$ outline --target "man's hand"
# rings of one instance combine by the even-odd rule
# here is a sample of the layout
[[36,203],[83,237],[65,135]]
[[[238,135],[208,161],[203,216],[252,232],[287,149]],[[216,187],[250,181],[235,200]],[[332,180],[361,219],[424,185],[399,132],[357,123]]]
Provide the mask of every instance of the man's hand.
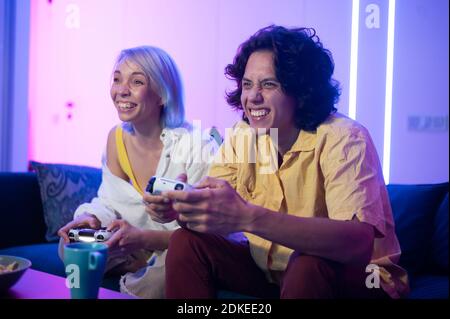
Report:
[[[169,223],[178,218],[178,213],[173,209],[172,202],[169,198],[158,195],[152,195],[148,193],[144,193],[143,197],[143,201],[146,206],[145,211],[150,215],[151,219],[157,222],[162,223]],[[186,174],[180,174],[176,179],[182,182],[186,182],[187,178]]]
[[249,208],[249,204],[225,181],[216,178],[206,177],[193,187],[197,188],[190,191],[173,191],[163,192],[163,196],[173,201],[173,207],[179,214],[178,218],[181,224],[185,224],[185,227],[195,231],[215,233],[224,235],[240,231],[246,230],[252,221],[252,217]]

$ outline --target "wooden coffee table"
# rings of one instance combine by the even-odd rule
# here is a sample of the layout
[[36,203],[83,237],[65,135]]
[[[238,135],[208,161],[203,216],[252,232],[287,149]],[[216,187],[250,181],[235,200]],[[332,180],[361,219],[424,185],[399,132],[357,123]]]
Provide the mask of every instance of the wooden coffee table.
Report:
[[[70,299],[70,291],[65,284],[65,278],[32,269],[28,269],[23,275],[18,282],[5,293],[0,295],[0,298],[11,299]],[[134,297],[111,290],[100,287],[98,299],[134,299]]]

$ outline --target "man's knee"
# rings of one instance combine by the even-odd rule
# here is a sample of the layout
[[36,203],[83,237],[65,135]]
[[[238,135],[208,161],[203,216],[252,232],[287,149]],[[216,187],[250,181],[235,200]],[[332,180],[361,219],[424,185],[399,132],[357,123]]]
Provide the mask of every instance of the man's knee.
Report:
[[327,271],[333,268],[334,262],[323,258],[314,256],[304,255],[297,254],[297,255],[290,259],[288,267],[292,267],[299,268],[303,272],[307,273],[316,272],[322,272]]
[[175,247],[184,242],[184,238],[189,235],[190,232],[184,229],[185,228],[180,228],[176,230],[175,230],[171,236],[170,238],[169,245],[169,249],[171,246],[175,246]]
[[286,272],[290,272],[308,277],[312,275],[329,275],[334,273],[334,262],[318,257],[314,256],[295,254],[295,251],[292,257],[290,258]]
[[336,270],[334,262],[319,257],[296,254],[294,253],[291,257],[283,277],[281,292],[281,298],[332,298],[335,293]]
[[169,243],[167,257],[167,261],[170,262],[175,259],[182,259],[189,258],[194,250],[198,249],[202,244],[201,234],[190,231],[183,228],[179,228],[172,234]]

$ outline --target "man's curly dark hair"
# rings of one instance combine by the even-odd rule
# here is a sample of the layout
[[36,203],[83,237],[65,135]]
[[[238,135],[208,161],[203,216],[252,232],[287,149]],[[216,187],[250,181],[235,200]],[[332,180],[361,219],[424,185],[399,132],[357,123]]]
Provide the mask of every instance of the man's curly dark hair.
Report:
[[[334,63],[330,52],[323,47],[314,29],[308,28],[296,28],[288,29],[281,26],[271,25],[258,31],[240,46],[232,64],[227,65],[225,69],[225,75],[237,83],[237,89],[226,93],[227,103],[237,110],[244,110],[241,104],[242,80],[248,59],[253,52],[267,50],[272,52],[274,56],[274,64],[276,75],[284,93],[296,99],[297,103],[294,115],[296,126],[300,129],[313,132],[328,116],[336,111],[335,105],[338,101],[340,93],[339,83],[332,78]],[[243,113],[243,119],[248,121]]]

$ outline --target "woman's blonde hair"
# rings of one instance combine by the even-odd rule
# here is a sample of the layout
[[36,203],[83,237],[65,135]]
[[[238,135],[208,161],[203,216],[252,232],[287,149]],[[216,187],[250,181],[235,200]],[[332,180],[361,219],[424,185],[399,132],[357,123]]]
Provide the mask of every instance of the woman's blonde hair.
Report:
[[139,66],[151,82],[156,84],[155,91],[161,98],[163,106],[160,119],[163,127],[173,128],[183,126],[185,122],[184,97],[181,77],[174,61],[165,51],[159,48],[151,46],[141,46],[122,50],[117,58],[116,65],[125,61],[131,61]]

